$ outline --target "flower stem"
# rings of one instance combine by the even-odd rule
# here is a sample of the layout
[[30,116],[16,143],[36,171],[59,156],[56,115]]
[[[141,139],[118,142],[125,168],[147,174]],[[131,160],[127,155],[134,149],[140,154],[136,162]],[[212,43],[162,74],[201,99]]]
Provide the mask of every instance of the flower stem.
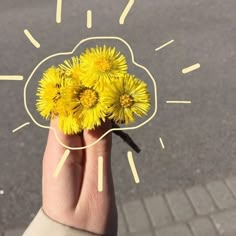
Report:
[[[113,131],[113,133],[120,137],[123,141],[127,143],[135,152],[140,153],[141,151],[141,150],[138,146],[132,139],[128,134],[120,130],[117,130]],[[119,128],[121,127],[114,122],[112,122],[112,128]]]

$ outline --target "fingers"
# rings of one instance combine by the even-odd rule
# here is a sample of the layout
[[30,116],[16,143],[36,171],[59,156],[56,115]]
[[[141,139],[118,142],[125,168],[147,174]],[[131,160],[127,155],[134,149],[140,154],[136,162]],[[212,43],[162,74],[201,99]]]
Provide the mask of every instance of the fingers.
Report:
[[[42,182],[43,186],[43,208],[51,217],[56,216],[71,209],[74,209],[77,203],[80,192],[81,185],[83,173],[82,164],[83,166],[82,151],[70,151],[69,155],[66,160],[59,174],[56,178],[53,175],[60,161],[66,150],[57,140],[54,131],[50,130],[49,132],[47,144],[43,160],[43,178]],[[60,141],[64,144],[71,147],[77,147],[81,146],[81,137],[78,135],[64,135],[58,128],[58,120],[51,120],[51,127],[54,128]]]
[[[110,158],[111,150],[111,134],[108,135],[95,145],[82,151],[71,151],[58,177],[54,179],[53,173],[66,150],[57,140],[52,130],[50,129],[43,161],[43,208],[46,214],[55,220],[64,224],[90,231],[99,234],[103,234],[107,232],[111,232],[111,228],[117,230],[113,221],[117,222],[117,216],[116,212],[114,191],[111,170]],[[71,147],[86,146],[93,143],[112,127],[109,121],[93,131],[85,131],[82,139],[79,135],[65,135],[57,129],[57,120],[51,121],[51,127],[55,128],[59,139],[66,145]],[[103,171],[102,175],[103,181],[103,191],[98,193],[98,159],[100,155],[103,159]]]
[[[103,160],[102,167],[103,171],[102,175],[103,179],[103,190],[105,191],[110,190],[112,181],[111,170],[111,162],[110,157],[111,153],[112,139],[111,133],[104,137],[104,138],[94,145],[90,147],[85,150],[86,156],[85,162],[84,183],[85,187],[89,185],[94,188],[97,193],[98,189],[98,168],[99,158]],[[84,145],[86,146],[91,144],[95,142],[105,133],[110,129],[111,129],[111,125],[110,121],[106,121],[108,122],[102,124],[102,126],[96,128],[95,130],[85,131],[83,136],[84,140]]]
[[[116,219],[116,214],[115,197],[112,177],[111,166],[111,155],[112,137],[111,133],[106,135],[103,139],[94,145],[86,149],[85,150],[85,155],[84,174],[80,198],[76,210],[77,213],[84,212],[86,213],[84,218],[85,220],[85,228],[90,229],[90,231],[100,234],[106,232],[111,232],[110,226],[111,228],[116,229],[114,222],[114,219]],[[88,131],[84,131],[83,138],[83,145],[87,146],[95,142],[105,133],[111,128],[111,124],[109,120],[101,126],[94,130]],[[98,163],[99,157],[103,157],[103,173],[101,173],[102,181],[102,192],[98,192]],[[87,218],[90,221],[86,221]],[[113,235],[112,233],[107,235]]]

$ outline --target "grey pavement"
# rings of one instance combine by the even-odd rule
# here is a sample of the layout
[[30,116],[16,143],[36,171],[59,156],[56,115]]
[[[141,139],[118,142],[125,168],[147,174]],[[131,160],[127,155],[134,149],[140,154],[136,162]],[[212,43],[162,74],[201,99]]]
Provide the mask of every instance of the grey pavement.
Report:
[[[202,185],[198,185],[185,189],[174,190],[168,193],[151,196],[121,203],[118,203],[118,236],[132,236],[136,235],[149,236],[231,236],[236,235],[236,226],[235,222],[236,216],[236,202],[232,203],[232,199],[236,201],[236,196],[235,192],[236,188],[235,184],[236,178],[232,176],[221,181],[220,186],[215,192],[211,192],[207,189],[211,188],[215,189],[216,183],[215,181]],[[22,227],[4,231],[3,236],[21,236],[25,229]],[[217,199],[218,194],[222,198]],[[221,208],[223,204],[225,208]]]
[[[234,229],[236,181],[223,181],[229,176],[236,176],[236,138],[235,134],[236,112],[235,106],[236,94],[235,68],[236,56],[236,0],[170,0],[148,1],[136,0],[133,8],[127,17],[124,25],[119,25],[119,18],[128,0],[113,1],[113,0],[63,1],[62,24],[57,24],[55,20],[56,1],[18,0],[0,0],[0,75],[17,74],[25,76],[23,81],[0,81],[0,151],[0,191],[4,190],[4,194],[0,194],[0,233],[26,226],[31,220],[41,205],[41,163],[47,136],[47,130],[41,129],[34,125],[24,108],[23,93],[25,82],[34,68],[42,59],[56,52],[69,51],[82,39],[94,36],[118,36],[128,41],[134,50],[136,61],[149,69],[158,84],[158,114],[149,125],[129,133],[143,150],[140,154],[133,154],[141,182],[136,186],[127,161],[127,152],[131,149],[115,136],[113,142],[112,165],[117,198],[123,214],[142,212],[144,207],[147,218],[142,213],[139,217],[143,220],[139,227],[152,229],[151,233],[160,236],[170,235],[178,231],[181,235],[204,234],[197,231],[198,225],[205,225],[199,228],[209,230],[214,229],[230,235]],[[28,101],[34,114],[35,90],[41,71],[38,71],[30,87],[27,91]],[[27,39],[23,32],[26,27],[42,45],[37,50]],[[182,69],[196,63],[202,64],[200,69],[186,75],[182,75]],[[93,29],[86,29],[86,13],[89,9],[93,11]],[[146,74],[129,64],[132,72],[147,81],[152,90],[152,85]],[[148,211],[148,206],[154,202],[163,213],[164,218],[159,220],[157,213]],[[183,105],[165,104],[167,100],[191,100],[193,104]],[[130,220],[129,233],[134,232],[137,222],[127,214],[124,223]],[[11,131],[25,122],[31,122],[31,125],[15,133]],[[155,48],[173,39],[174,43],[155,53]],[[129,57],[126,48],[116,42],[108,42],[118,47]],[[165,149],[160,148],[159,137],[163,139]],[[171,226],[169,221],[177,223]]]

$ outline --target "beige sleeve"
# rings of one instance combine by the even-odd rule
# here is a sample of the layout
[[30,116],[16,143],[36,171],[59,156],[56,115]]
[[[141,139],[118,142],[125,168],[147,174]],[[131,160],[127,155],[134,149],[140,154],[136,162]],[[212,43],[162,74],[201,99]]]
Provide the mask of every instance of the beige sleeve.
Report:
[[98,236],[98,235],[80,230],[61,224],[55,221],[50,218],[44,213],[42,209],[41,208],[31,223],[23,234],[23,236]]

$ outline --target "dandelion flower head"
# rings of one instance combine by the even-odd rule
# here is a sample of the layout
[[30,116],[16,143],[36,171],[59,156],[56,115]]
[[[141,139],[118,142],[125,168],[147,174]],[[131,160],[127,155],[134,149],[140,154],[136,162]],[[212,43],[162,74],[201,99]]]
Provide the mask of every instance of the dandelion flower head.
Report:
[[83,129],[89,130],[101,125],[101,121],[105,121],[106,115],[106,107],[104,104],[104,95],[102,91],[97,88],[91,88],[83,86],[82,87],[81,84],[78,84],[73,83],[67,88],[65,97],[71,102],[68,105],[68,109],[71,110],[73,117],[74,117],[81,122],[80,123]]
[[71,135],[80,133],[82,131],[82,127],[79,120],[71,114],[67,115],[60,115],[59,118],[59,127],[62,132],[67,135]]
[[60,69],[54,67],[50,67],[43,75],[43,78],[39,81],[39,85],[36,96],[38,96],[38,99],[36,105],[37,109],[42,116],[47,119],[53,116],[58,114],[58,104],[60,103],[61,97],[61,93],[63,89],[63,88],[67,87],[67,81],[69,82],[70,81],[65,79],[62,74]]
[[123,123],[127,124],[135,121],[135,115],[140,116],[148,115],[147,114],[150,108],[150,95],[147,89],[147,84],[144,82],[136,78],[132,75],[126,74],[125,76],[117,78],[114,82],[106,91],[105,102],[108,108],[109,118],[113,120],[117,123]]
[[82,74],[81,78],[83,83],[88,87],[99,86],[103,87],[113,78],[122,76],[126,73],[128,68],[126,60],[124,56],[119,52],[117,52],[115,48],[107,47],[106,46],[100,47],[97,46],[96,48],[87,49],[84,54],[80,55],[81,74]]
[[79,57],[75,56],[70,59],[72,60],[66,60],[65,59],[64,64],[60,64],[59,66],[63,71],[65,74],[65,76],[70,78],[74,80],[79,80],[80,78],[81,71],[80,68]]

